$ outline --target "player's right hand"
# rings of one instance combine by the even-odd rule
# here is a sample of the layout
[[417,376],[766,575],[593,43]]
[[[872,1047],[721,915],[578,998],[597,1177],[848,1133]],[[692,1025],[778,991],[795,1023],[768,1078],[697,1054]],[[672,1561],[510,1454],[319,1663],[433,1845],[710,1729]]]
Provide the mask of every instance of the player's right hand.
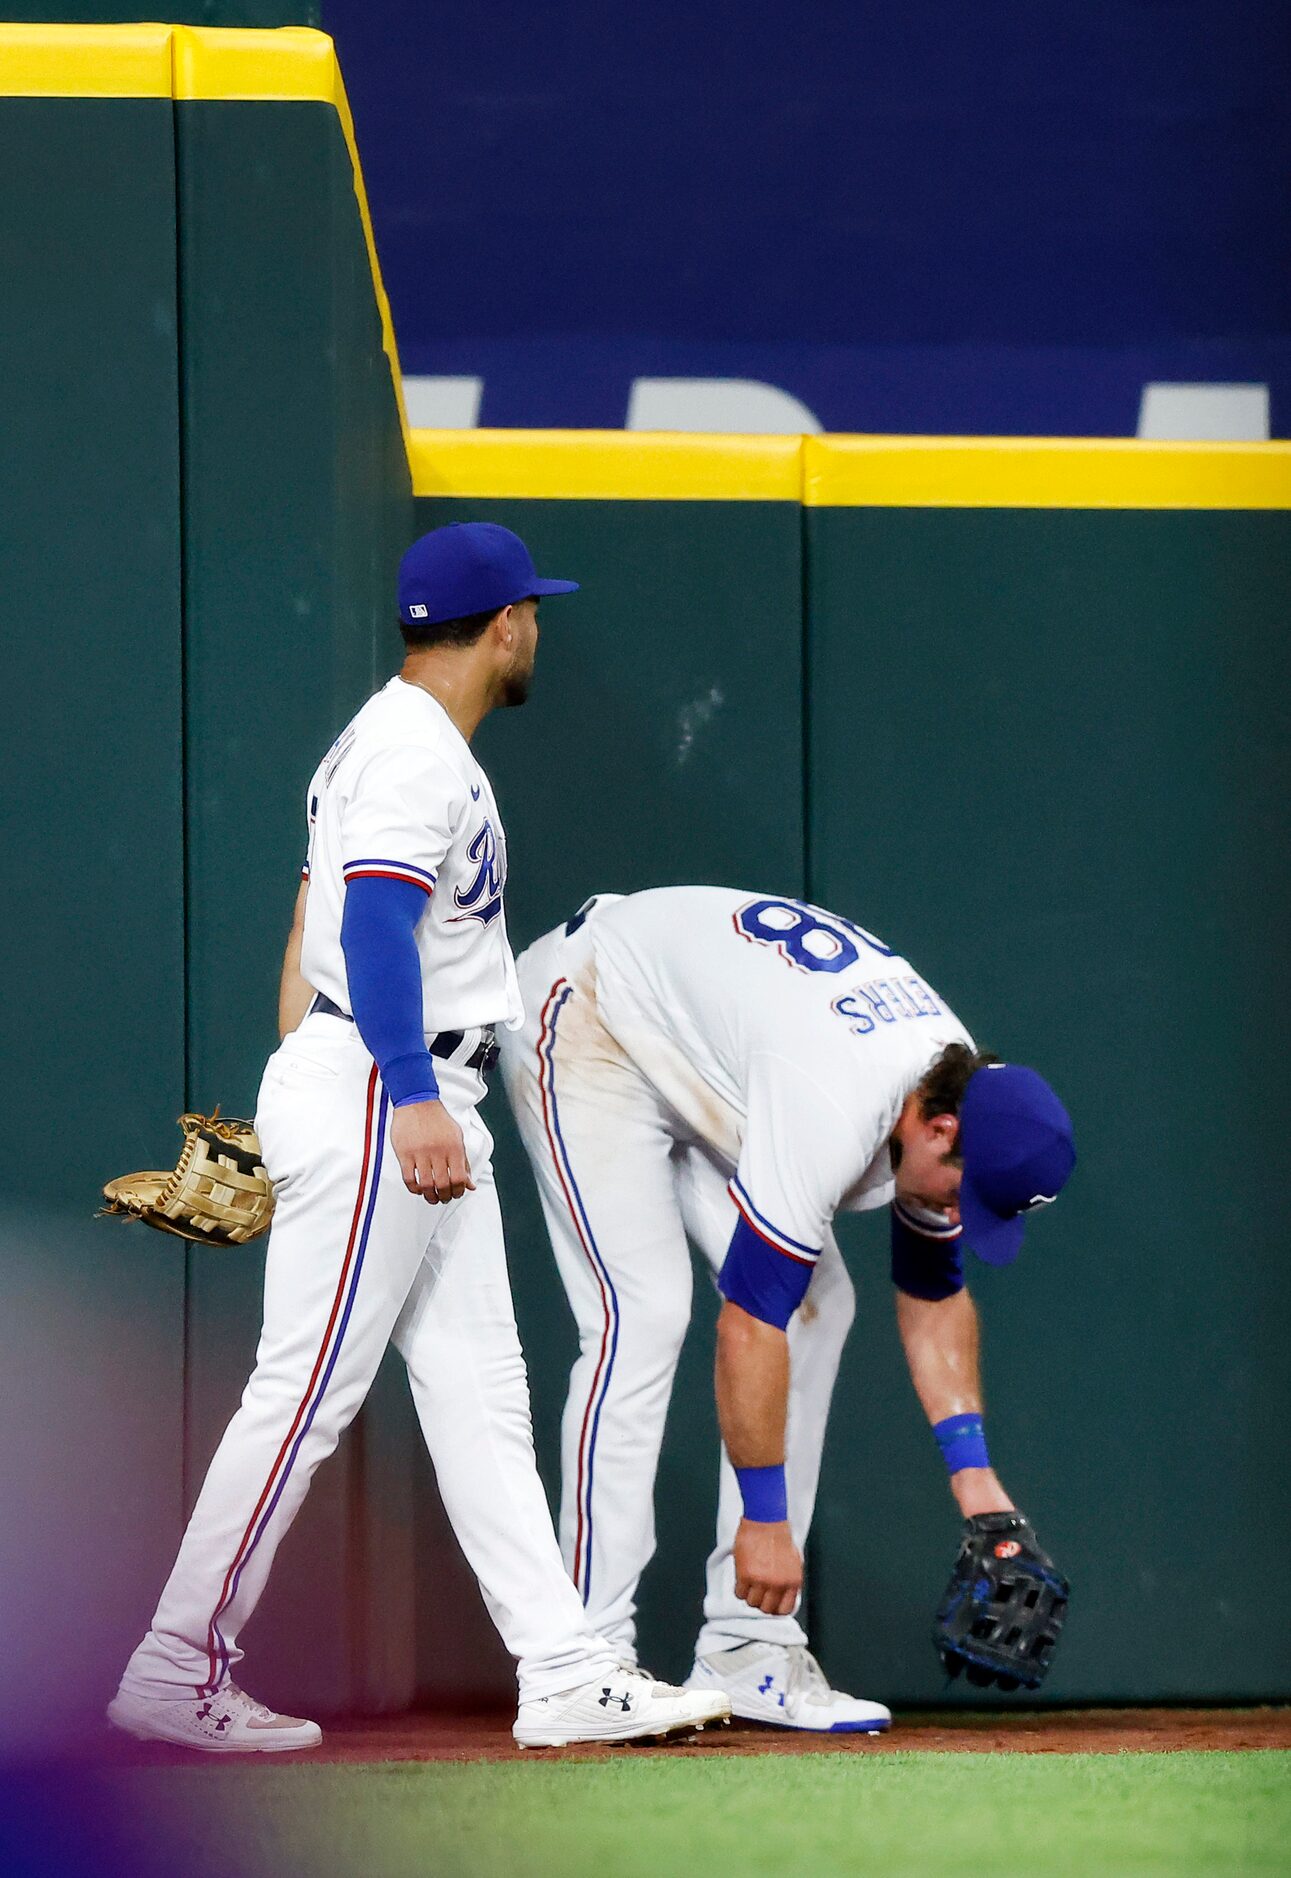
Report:
[[474,1187],[461,1129],[440,1100],[406,1104],[394,1110],[389,1136],[407,1188],[433,1204],[455,1200]]
[[758,1522],[742,1519],[738,1529],[733,1552],[736,1596],[768,1615],[785,1616],[792,1614],[801,1593],[803,1577],[802,1558],[794,1542],[788,1522]]

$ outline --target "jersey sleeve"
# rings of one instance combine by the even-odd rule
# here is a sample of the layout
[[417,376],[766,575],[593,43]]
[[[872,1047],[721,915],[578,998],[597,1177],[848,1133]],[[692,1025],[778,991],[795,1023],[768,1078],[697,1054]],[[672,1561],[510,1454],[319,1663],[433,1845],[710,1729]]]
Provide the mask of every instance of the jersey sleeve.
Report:
[[746,1123],[737,1168],[730,1184],[731,1197],[750,1228],[784,1255],[814,1265],[843,1194],[857,1182],[882,1142],[867,1139],[863,1120],[853,1119],[818,1082],[792,1061],[764,1051],[754,1056],[749,1067]]
[[352,784],[341,818],[342,873],[347,884],[359,878],[387,878],[418,887],[429,897],[466,805],[467,786],[441,758],[431,751],[411,746],[380,751],[365,763]]
[[891,1275],[894,1286],[912,1297],[933,1302],[941,1301],[962,1290],[965,1283],[962,1262],[962,1226],[949,1223],[944,1216],[906,1201],[894,1200],[891,1206]]
[[738,1219],[717,1281],[720,1294],[750,1315],[783,1331],[811,1285],[812,1265],[786,1256],[757,1233],[742,1214]]

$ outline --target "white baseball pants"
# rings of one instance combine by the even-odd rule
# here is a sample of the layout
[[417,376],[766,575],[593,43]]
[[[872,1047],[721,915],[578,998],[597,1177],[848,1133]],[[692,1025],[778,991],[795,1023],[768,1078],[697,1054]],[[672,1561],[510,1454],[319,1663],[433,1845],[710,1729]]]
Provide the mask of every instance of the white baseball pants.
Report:
[[558,1693],[610,1670],[617,1659],[595,1633],[563,1567],[533,1453],[527,1377],[513,1312],[488,1132],[475,1108],[485,1089],[478,1074],[452,1062],[436,1064],[443,1098],[462,1128],[476,1189],[452,1204],[432,1206],[406,1189],[388,1139],[390,1108],[375,1067],[352,1022],[319,1013],[308,1017],[268,1061],[255,1120],[278,1201],[267,1254],[263,1327],[253,1374],[211,1464],[149,1632],[128,1663],[122,1686],[138,1695],[170,1698],[214,1691],[240,1661],[237,1638],[261,1595],[277,1549],[322,1462],[363,1403],[391,1339],[406,1361],[416,1409],[450,1521],[505,1644],[518,1661],[522,1700]]
[[[692,1281],[688,1234],[717,1274],[738,1218],[726,1184],[733,1169],[688,1130],[601,1023],[596,1010],[595,963],[585,925],[570,938],[561,927],[539,939],[518,961],[527,1024],[502,1040],[506,1088],[532,1163],[557,1264],[578,1327],[580,1351],[571,1373],[562,1426],[561,1548],[592,1625],[620,1655],[635,1660],[636,1585],[655,1548],[654,1484],[674,1372],[691,1313]],[[855,1311],[853,1286],[831,1235],[789,1331],[791,1370],[786,1457],[787,1506],[795,1540],[802,1547],[811,1524],[829,1408],[842,1349]],[[695,1652],[708,1655],[750,1640],[796,1645],[806,1641],[797,1617],[768,1617],[735,1597],[732,1549],[743,1503],[725,1451],[721,1452],[716,1543],[708,1561],[704,1621]]]

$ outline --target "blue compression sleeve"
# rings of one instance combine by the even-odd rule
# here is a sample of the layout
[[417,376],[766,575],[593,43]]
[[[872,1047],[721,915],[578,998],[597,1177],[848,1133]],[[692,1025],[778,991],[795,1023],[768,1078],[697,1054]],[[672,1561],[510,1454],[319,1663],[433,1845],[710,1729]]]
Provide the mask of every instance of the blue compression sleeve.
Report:
[[814,1267],[787,1255],[763,1240],[741,1215],[737,1223],[718,1280],[719,1293],[754,1317],[784,1331],[808,1288]]
[[394,1107],[438,1098],[438,1085],[423,1029],[423,991],[420,959],[415,942],[415,928],[427,905],[425,890],[404,880],[379,877],[357,877],[346,888],[341,931],[352,1013],[360,1035],[375,1061]]

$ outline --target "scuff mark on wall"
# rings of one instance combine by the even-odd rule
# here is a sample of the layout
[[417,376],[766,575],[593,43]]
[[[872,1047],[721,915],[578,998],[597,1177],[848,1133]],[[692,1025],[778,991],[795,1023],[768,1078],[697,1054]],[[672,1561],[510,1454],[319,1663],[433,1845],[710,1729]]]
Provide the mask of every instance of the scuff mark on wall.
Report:
[[680,768],[689,758],[697,734],[709,724],[724,701],[724,693],[719,685],[713,685],[707,692],[694,701],[683,706],[678,715],[680,735],[677,750],[677,763]]

